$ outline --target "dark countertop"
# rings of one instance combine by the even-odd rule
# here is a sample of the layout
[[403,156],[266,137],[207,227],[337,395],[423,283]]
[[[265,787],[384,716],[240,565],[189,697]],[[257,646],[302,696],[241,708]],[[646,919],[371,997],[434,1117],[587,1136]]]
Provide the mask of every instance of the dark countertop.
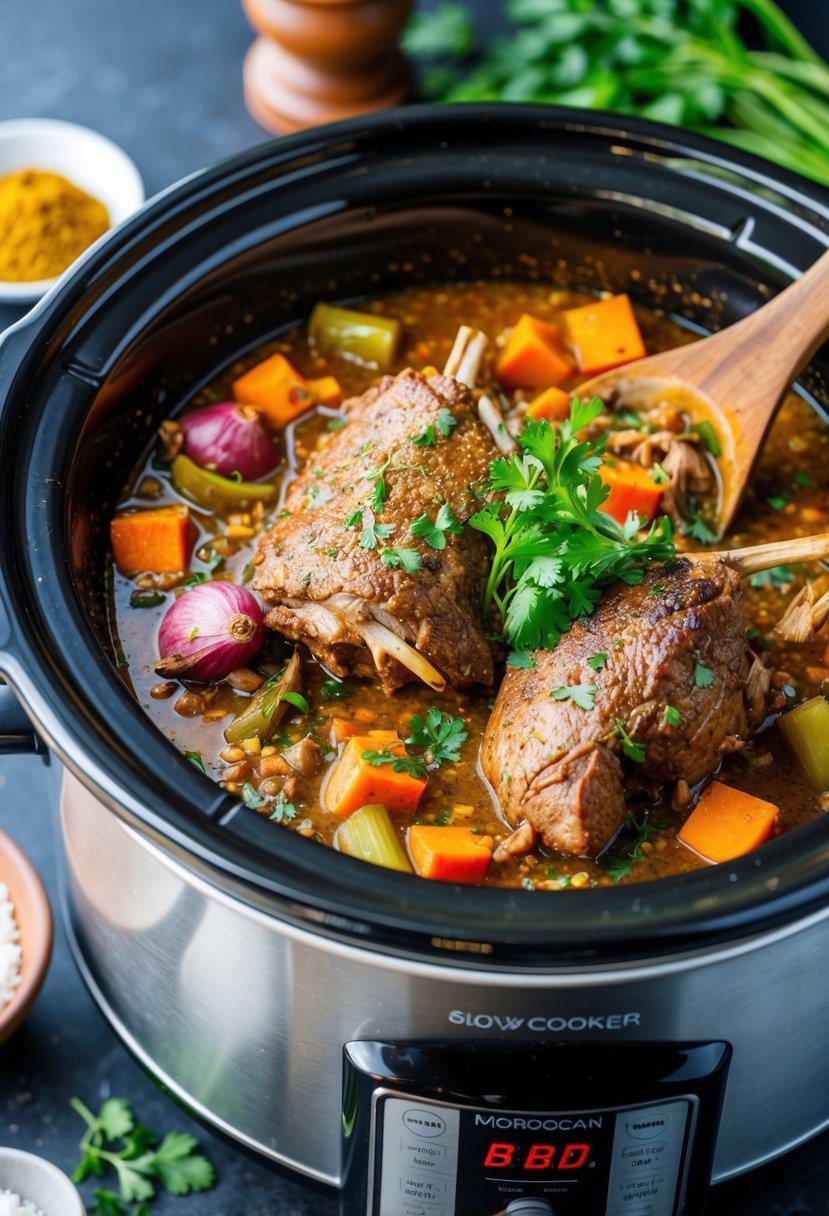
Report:
[[[109,0],[0,0],[0,43],[5,52],[0,81],[0,119],[29,116],[58,117],[88,125],[115,139],[135,159],[149,195],[189,172],[261,140],[264,135],[246,113],[241,97],[240,64],[252,36],[236,0],[207,5],[201,0],[141,0],[140,4],[113,3]],[[20,842],[37,866],[50,893],[58,924],[52,965],[42,993],[25,1025],[0,1051],[0,1143],[40,1153],[68,1171],[75,1163],[82,1126],[67,1102],[76,1093],[93,1107],[110,1094],[128,1096],[141,1120],[160,1131],[193,1130],[219,1171],[216,1189],[192,1199],[159,1198],[151,1210],[158,1216],[242,1216],[335,1216],[337,1203],[256,1163],[193,1122],[152,1084],[99,1016],[74,967],[58,916],[58,844],[50,780],[40,759],[0,758],[0,826]],[[829,1206],[829,1133],[776,1162],[714,1190],[709,1216],[826,1216]],[[800,1],[789,6],[811,38],[828,40],[823,6]],[[475,6],[485,28],[499,23],[501,6],[491,2]],[[0,329],[20,315],[0,306]]]

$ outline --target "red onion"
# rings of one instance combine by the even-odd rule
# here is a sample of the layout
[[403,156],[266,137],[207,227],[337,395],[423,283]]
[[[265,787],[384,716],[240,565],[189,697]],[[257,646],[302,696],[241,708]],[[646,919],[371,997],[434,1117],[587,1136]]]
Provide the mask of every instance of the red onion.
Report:
[[259,413],[250,406],[241,406],[230,401],[199,408],[181,418],[180,426],[184,436],[184,452],[198,465],[212,469],[223,477],[239,473],[244,480],[255,480],[273,470],[277,462],[277,455],[272,441]]
[[248,662],[260,649],[265,633],[262,610],[254,595],[246,588],[224,581],[213,581],[197,585],[178,598],[167,611],[159,628],[158,643],[161,660],[154,669],[158,674],[206,682],[223,678],[236,668]]

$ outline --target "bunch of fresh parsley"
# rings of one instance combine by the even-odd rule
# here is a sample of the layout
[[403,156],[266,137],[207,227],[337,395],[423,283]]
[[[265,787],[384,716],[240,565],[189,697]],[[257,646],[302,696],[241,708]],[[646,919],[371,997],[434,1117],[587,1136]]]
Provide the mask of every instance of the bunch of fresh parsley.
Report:
[[87,1125],[80,1146],[82,1157],[73,1174],[73,1181],[81,1182],[92,1174],[101,1178],[109,1167],[117,1174],[118,1192],[103,1188],[96,1188],[94,1216],[127,1216],[126,1204],[135,1204],[129,1216],[149,1216],[151,1202],[158,1186],[177,1196],[209,1189],[214,1185],[215,1177],[212,1165],[204,1156],[196,1152],[197,1142],[192,1135],[171,1131],[161,1139],[155,1132],[135,1121],[129,1102],[120,1098],[111,1098],[105,1101],[96,1116],[75,1096],[70,1104]]
[[[448,101],[487,101],[497,99],[593,108],[631,114],[703,132],[829,185],[829,68],[773,0],[508,0],[506,8],[512,27],[508,35],[480,49],[476,46],[475,5],[450,2],[414,18],[406,34],[405,48],[431,65],[422,75],[421,90],[427,97]],[[759,51],[743,41],[745,28],[764,45]]]
[[596,397],[590,403],[573,399],[569,418],[555,427],[545,420],[529,420],[518,436],[519,451],[491,463],[488,489],[497,498],[469,519],[470,525],[489,536],[495,548],[485,593],[484,618],[499,617],[502,638],[518,651],[554,647],[573,621],[592,612],[605,586],[618,579],[630,584],[641,582],[648,562],[672,560],[675,554],[669,517],[661,516],[642,534],[646,521],[632,512],[623,526],[600,510],[609,493],[600,476],[601,446],[579,436],[603,411],[603,403]]

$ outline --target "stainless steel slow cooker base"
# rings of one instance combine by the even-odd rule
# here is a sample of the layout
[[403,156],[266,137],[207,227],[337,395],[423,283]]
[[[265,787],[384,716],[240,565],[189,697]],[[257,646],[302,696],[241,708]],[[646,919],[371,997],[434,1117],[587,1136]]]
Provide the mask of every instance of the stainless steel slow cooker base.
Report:
[[449,964],[433,965],[344,943],[328,933],[300,930],[252,906],[244,894],[123,824],[68,773],[62,786],[61,817],[67,859],[70,931],[86,981],[104,1014],[150,1072],[208,1122],[272,1160],[326,1184],[339,1187],[342,1061],[343,1045],[358,1039],[663,1043],[724,1040],[734,1049],[712,1173],[716,1182],[760,1165],[826,1128],[829,1054],[813,1050],[829,1030],[825,962],[829,930],[829,910],[724,946],[608,967],[481,970]]

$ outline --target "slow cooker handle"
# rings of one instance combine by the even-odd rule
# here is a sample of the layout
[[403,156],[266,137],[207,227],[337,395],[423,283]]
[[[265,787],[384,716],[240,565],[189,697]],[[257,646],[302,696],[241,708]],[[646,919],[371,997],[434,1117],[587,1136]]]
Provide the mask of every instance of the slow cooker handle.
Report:
[[[13,634],[12,623],[7,607],[8,599],[5,592],[3,564],[0,559],[0,755],[33,753],[46,755],[46,749],[15,694],[9,686],[3,673],[4,647],[12,654]],[[4,425],[2,415],[7,402],[13,373],[30,341],[32,313],[0,335],[0,429]]]
[[0,675],[0,755],[33,753],[45,755],[46,748],[34,729],[28,717],[11,689],[5,686]]

